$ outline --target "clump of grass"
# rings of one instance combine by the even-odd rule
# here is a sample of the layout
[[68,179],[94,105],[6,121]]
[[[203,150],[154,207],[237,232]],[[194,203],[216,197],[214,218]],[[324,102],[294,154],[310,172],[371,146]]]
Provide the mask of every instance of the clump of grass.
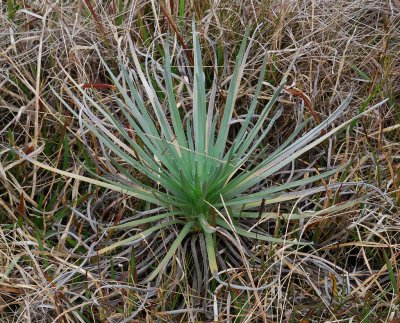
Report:
[[[387,195],[399,203],[399,10],[393,2],[369,0],[338,3],[334,1],[305,1],[282,3],[281,1],[164,2],[165,12],[153,1],[4,2],[0,5],[0,321],[31,320],[86,321],[88,322],[157,319],[165,320],[309,321],[361,320],[366,322],[393,321],[398,316],[398,233],[399,213],[396,207],[388,208],[381,196]],[[298,138],[309,130],[315,118],[311,114],[310,106],[319,120],[324,121],[352,93],[352,101],[335,123],[337,126],[389,96],[389,101],[382,108],[353,121],[349,130],[339,132],[255,186],[252,193],[331,170],[336,164],[344,167],[331,176],[299,188],[301,190],[325,186],[329,188],[299,200],[262,205],[246,212],[252,215],[245,218],[233,218],[233,224],[251,232],[285,240],[285,245],[244,237],[220,227],[216,237],[216,257],[221,281],[256,288],[274,281],[266,290],[243,290],[223,286],[210,276],[203,233],[191,231],[183,240],[163,273],[150,282],[150,288],[141,284],[165,255],[187,220],[174,214],[169,219],[183,221],[112,250],[112,254],[94,255],[94,251],[146,231],[157,223],[116,230],[109,227],[159,215],[166,210],[150,208],[150,204],[83,181],[62,176],[29,163],[8,147],[17,147],[35,161],[80,175],[86,167],[96,174],[116,173],[106,179],[121,182],[121,172],[107,158],[108,153],[134,177],[140,174],[86,131],[86,146],[76,117],[60,103],[53,91],[68,99],[68,88],[80,101],[85,100],[103,126],[111,126],[79,91],[72,79],[95,101],[127,125],[126,120],[112,95],[113,87],[104,90],[97,86],[113,83],[105,72],[93,47],[97,47],[112,71],[130,96],[115,58],[130,65],[126,69],[137,83],[136,67],[130,63],[128,36],[133,40],[143,73],[156,71],[152,83],[162,105],[166,109],[163,43],[158,41],[160,34],[170,31],[172,81],[184,127],[188,118],[191,123],[192,67],[182,67],[190,56],[182,54],[182,43],[190,48],[191,20],[195,10],[205,71],[206,91],[212,87],[214,50],[219,64],[215,109],[222,118],[227,90],[234,68],[231,58],[237,55],[245,28],[251,29],[253,45],[250,49],[228,133],[227,148],[231,145],[249,111],[265,53],[269,58],[255,114],[249,125],[252,129],[297,52],[299,54],[288,77],[289,81],[277,99],[271,114],[283,110],[253,156],[260,152],[260,162],[287,140],[298,124],[310,116],[314,119],[299,133]],[[166,191],[144,175],[136,179],[156,190]],[[334,183],[362,182],[367,184],[334,187]],[[128,142],[113,127],[107,128],[125,144]],[[138,86],[147,107],[152,107],[141,85]],[[314,242],[312,246],[296,246],[291,241]],[[98,18],[96,22],[85,3],[89,3]],[[124,97],[114,92],[125,106]],[[296,187],[287,191],[296,194]]]
[[[190,233],[201,233],[204,238],[209,267],[213,276],[220,284],[229,285],[219,277],[217,236],[228,237],[232,242],[241,237],[274,243],[294,245],[306,245],[310,243],[270,236],[254,226],[250,229],[240,226],[239,221],[257,216],[260,222],[272,215],[259,210],[268,205],[299,199],[326,190],[326,186],[291,192],[286,190],[307,185],[336,173],[339,169],[334,169],[303,179],[288,182],[278,186],[263,188],[263,182],[298,157],[322,142],[352,122],[348,121],[332,129],[328,128],[350,104],[350,95],[332,115],[300,137],[298,135],[310,121],[306,120],[296,127],[291,136],[274,151],[267,154],[259,147],[283,112],[279,109],[270,117],[275,103],[286,83],[286,74],[271,98],[262,109],[257,121],[251,126],[259,101],[259,97],[266,71],[267,56],[264,60],[254,95],[241,126],[229,145],[228,136],[242,76],[251,47],[247,45],[247,32],[239,49],[226,97],[226,102],[220,114],[215,110],[217,76],[215,73],[210,92],[206,92],[206,83],[199,40],[193,23],[194,70],[190,101],[193,108],[192,113],[184,120],[178,107],[171,67],[168,37],[165,46],[164,80],[158,81],[158,86],[168,99],[164,108],[148,75],[144,74],[132,41],[130,45],[136,76],[121,63],[122,73],[116,77],[103,59],[100,59],[120,93],[113,100],[118,104],[119,112],[95,100],[82,90],[83,101],[67,89],[68,100],[53,92],[75,117],[79,119],[82,135],[88,129],[99,141],[111,173],[101,178],[95,175],[96,180],[52,168],[41,164],[43,168],[128,194],[162,209],[154,216],[134,220],[115,226],[113,230],[135,228],[151,224],[150,228],[98,250],[97,254],[101,255],[120,247],[135,244],[144,237],[171,227],[177,228],[177,235],[144,282],[151,281],[164,272],[177,250]],[[287,219],[304,219],[312,215],[282,214]],[[251,290],[267,288],[269,284],[259,287],[243,287],[230,282],[229,286]],[[68,102],[71,98],[80,109],[76,111]],[[139,181],[138,173],[153,183]],[[386,102],[383,101],[363,113],[367,113]],[[147,101],[151,107],[149,112]]]

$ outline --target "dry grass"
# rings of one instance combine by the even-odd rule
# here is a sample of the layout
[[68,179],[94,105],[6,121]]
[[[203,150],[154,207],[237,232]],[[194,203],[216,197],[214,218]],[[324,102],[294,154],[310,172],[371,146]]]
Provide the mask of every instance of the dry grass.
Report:
[[[0,321],[5,322],[87,322],[160,321],[315,322],[400,322],[400,244],[400,105],[400,2],[396,0],[317,1],[313,0],[289,1],[262,0],[226,1],[162,1],[164,10],[153,0],[123,1],[123,15],[119,14],[118,1],[7,1],[0,3],[0,224]],[[315,246],[306,251],[288,249],[284,246],[250,242],[240,246],[237,263],[228,265],[229,277],[249,286],[254,278],[263,283],[272,282],[269,288],[254,293],[222,286],[209,279],[207,265],[203,260],[200,236],[192,236],[179,249],[168,272],[153,285],[143,285],[140,278],[157,260],[157,256],[171,239],[174,232],[166,232],[153,241],[144,240],[112,257],[93,255],[96,249],[119,239],[120,232],[104,234],[101,228],[147,210],[148,206],[124,196],[57,175],[31,165],[8,147],[16,148],[36,159],[65,170],[83,172],[79,161],[91,163],[81,139],[77,134],[79,125],[52,93],[74,86],[68,76],[79,84],[108,83],[92,45],[97,43],[108,62],[116,67],[117,58],[128,56],[127,34],[131,35],[144,56],[161,59],[162,53],[156,38],[160,33],[180,31],[175,40],[176,48],[185,48],[190,62],[190,31],[193,14],[203,38],[205,62],[212,63],[213,47],[221,57],[219,103],[223,100],[234,57],[246,26],[253,31],[259,26],[241,90],[241,100],[235,112],[238,119],[245,113],[264,55],[270,55],[266,82],[275,86],[293,58],[298,56],[284,95],[279,99],[285,113],[265,144],[275,148],[289,135],[300,116],[312,116],[316,121],[324,119],[349,93],[353,93],[353,100],[342,121],[385,98],[389,99],[385,106],[355,123],[346,131],[339,134],[269,180],[277,184],[350,161],[346,172],[329,179],[330,183],[363,181],[368,184],[332,190],[292,204],[274,205],[273,210],[299,211],[320,210],[338,203],[363,197],[363,203],[351,208],[292,224],[273,219],[264,223],[266,231],[277,234],[286,230],[300,230]],[[101,100],[108,100],[109,89],[93,89],[93,93]],[[190,100],[181,99],[186,110],[191,111]],[[93,155],[101,162],[101,157],[93,144]],[[232,251],[225,245],[220,256]],[[179,10],[179,3],[184,4],[184,12]]]

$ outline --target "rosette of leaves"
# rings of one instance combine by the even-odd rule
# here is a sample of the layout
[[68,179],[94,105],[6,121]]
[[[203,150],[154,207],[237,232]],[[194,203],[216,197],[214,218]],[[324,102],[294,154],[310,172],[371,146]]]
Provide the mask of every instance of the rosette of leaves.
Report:
[[[83,128],[90,131],[97,139],[106,154],[109,167],[114,169],[112,176],[97,176],[87,177],[58,170],[59,173],[130,195],[161,211],[154,215],[147,216],[112,227],[113,230],[124,230],[147,225],[147,229],[102,248],[95,254],[105,254],[170,227],[176,232],[174,240],[168,242],[168,249],[145,279],[150,282],[167,268],[178,248],[193,233],[200,234],[205,245],[209,269],[214,277],[221,282],[218,273],[218,241],[229,233],[238,238],[263,240],[268,243],[303,245],[309,243],[293,238],[271,236],[256,226],[242,226],[243,221],[270,218],[271,213],[259,211],[261,206],[297,199],[325,190],[324,185],[306,189],[300,188],[334,174],[339,169],[334,169],[315,175],[266,188],[262,183],[281,169],[347,125],[351,120],[336,127],[330,127],[350,103],[350,96],[325,120],[307,132],[303,131],[310,120],[306,120],[298,125],[286,140],[275,151],[268,153],[260,147],[283,111],[272,109],[287,82],[285,75],[269,101],[260,109],[260,97],[266,72],[267,58],[263,62],[253,96],[247,112],[233,138],[230,134],[231,123],[239,90],[251,45],[248,41],[249,37],[245,34],[236,58],[235,66],[230,79],[224,107],[217,112],[215,105],[217,95],[216,74],[210,90],[206,90],[206,82],[199,41],[193,25],[193,43],[194,65],[191,96],[192,112],[185,116],[177,104],[175,75],[172,71],[168,42],[165,47],[164,78],[165,97],[161,99],[145,72],[131,41],[130,45],[136,79],[132,77],[132,70],[121,63],[118,77],[113,73],[98,51],[101,61],[118,91],[114,98],[118,108],[111,108],[95,100],[86,91],[81,90],[84,101],[67,89],[69,99],[74,101],[74,107],[58,93],[57,96],[80,122]],[[291,214],[292,219],[300,219],[302,215]],[[141,180],[139,174],[147,180]]]

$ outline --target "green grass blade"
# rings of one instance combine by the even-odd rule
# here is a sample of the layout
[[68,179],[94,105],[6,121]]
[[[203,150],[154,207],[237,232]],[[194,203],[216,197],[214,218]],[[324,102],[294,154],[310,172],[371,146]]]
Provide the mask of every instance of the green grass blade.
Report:
[[234,179],[235,184],[237,184],[236,189],[234,188],[231,192],[237,191],[235,194],[242,192],[258,183],[261,180],[266,178],[283,167],[322,142],[348,125],[357,118],[368,113],[384,104],[388,100],[384,100],[367,110],[351,119],[343,123],[325,134],[321,136],[320,131],[329,124],[333,122],[348,105],[349,101],[346,102],[325,121],[284,150],[272,160],[270,160],[260,163],[253,172],[242,174]]
[[[301,199],[307,196],[313,195],[317,193],[323,192],[327,190],[341,187],[346,186],[346,183],[337,183],[333,184],[329,184],[326,186],[313,187],[313,188],[301,190],[302,191],[287,192],[279,194],[265,195],[263,199],[257,198],[253,198],[249,195],[247,199],[243,198],[240,202],[238,201],[228,201],[224,204],[237,210],[245,210],[252,209],[258,207],[262,205],[269,205],[283,202],[292,200]],[[221,204],[216,204],[217,207],[221,207],[222,202]],[[243,201],[247,201],[249,202],[243,205]],[[354,183],[349,184],[354,186]]]
[[221,159],[224,153],[229,129],[229,123],[232,117],[233,112],[241,81],[243,74],[248,52],[247,51],[245,56],[245,50],[248,37],[249,34],[247,30],[244,36],[236,59],[235,68],[232,77],[228,92],[225,106],[224,111],[221,122],[221,126],[219,130],[216,142],[214,148],[213,156]]
[[253,219],[260,219],[265,220],[282,218],[286,220],[296,220],[307,219],[318,216],[325,216],[333,213],[340,212],[363,202],[362,199],[357,199],[352,201],[351,201],[334,205],[328,208],[317,211],[307,211],[303,213],[299,214],[295,213],[288,213],[268,212],[264,212],[260,214],[260,212],[255,212],[239,210],[239,211],[232,210],[232,217],[236,218]]
[[[138,75],[152,106],[162,131],[162,133],[166,140],[171,143],[175,141],[175,136],[169,124],[169,122],[165,114],[157,97],[156,93],[154,89],[148,81],[142,70],[139,60],[137,56],[135,47],[131,39],[128,39],[131,51],[131,55],[133,59],[136,68],[136,72]],[[174,145],[175,150],[169,145],[167,146],[170,151],[175,155],[177,159],[180,158],[180,149],[176,142]]]
[[152,281],[160,272],[160,271],[166,267],[176,251],[181,244],[183,240],[187,235],[190,231],[195,222],[191,221],[185,224],[185,225],[180,231],[176,239],[169,248],[168,252],[167,253],[163,259],[159,264],[155,270],[146,278],[146,281]]
[[218,267],[216,257],[216,250],[214,242],[213,235],[210,233],[205,232],[204,234],[205,238],[207,253],[210,270],[213,276],[217,276],[218,274]]
[[[248,127],[254,115],[255,111],[256,108],[258,104],[258,100],[264,79],[266,71],[266,67],[268,59],[268,55],[265,55],[263,61],[263,62],[259,76],[259,77],[252,101],[248,111],[247,112],[245,120],[244,120],[240,129],[235,139],[240,141],[244,140],[245,134],[248,130]],[[236,150],[241,147],[237,146]]]
[[206,102],[205,79],[205,75],[203,70],[201,53],[199,40],[195,28],[194,20],[192,25],[193,31],[194,59],[194,73],[193,96],[193,123],[194,139],[195,149],[197,153],[194,160],[197,160],[197,171],[200,177],[203,177],[205,162],[206,130]]
[[134,185],[127,187],[123,186],[118,183],[110,181],[108,183],[71,172],[63,171],[51,166],[47,165],[36,160],[26,155],[14,151],[26,160],[40,168],[50,171],[69,178],[73,178],[77,180],[92,184],[115,191],[123,193],[161,206],[158,199],[154,198],[153,194],[151,192],[147,191],[140,187]]
[[125,1],[121,0],[118,0],[118,14],[116,20],[116,24],[119,28],[122,25],[123,21],[123,2]]
[[284,87],[286,83],[286,79],[284,78],[279,86],[268,103],[264,108],[259,119],[258,120],[256,124],[251,130],[244,141],[242,145],[240,146],[237,155],[242,156],[252,144],[252,143],[254,139],[257,135],[263,125],[269,114],[277,99]]
[[215,232],[216,232],[216,228],[212,227],[208,222],[204,215],[205,214],[199,214],[199,220],[200,224],[203,229],[204,232],[211,234]]
[[184,24],[185,20],[185,0],[179,0],[179,27],[181,31],[182,31]]
[[349,163],[346,164],[331,170],[312,176],[299,180],[294,181],[280,185],[246,196],[235,198],[237,195],[231,192],[227,192],[226,197],[232,199],[232,201],[237,201],[238,204],[243,203],[247,203],[244,201],[253,200],[260,200],[266,196],[280,192],[290,189],[306,185],[317,181],[330,176],[346,168]]
[[[178,142],[180,146],[187,148],[187,142],[181,117],[178,110],[174,92],[173,87],[170,61],[169,46],[166,46],[165,70],[165,79],[167,91],[168,100],[169,104],[169,108],[171,112],[171,117],[173,125]],[[167,39],[167,45],[168,43],[168,37]]]
[[249,238],[264,241],[274,243],[290,245],[309,245],[313,243],[311,243],[294,241],[281,239],[268,236],[264,234],[251,232],[244,229],[235,225],[233,229],[223,220],[218,218],[217,223],[217,224],[226,229],[230,231],[235,232],[240,235]]
[[135,220],[120,224],[116,226],[113,226],[112,229],[123,229],[130,228],[145,224],[154,222],[176,215],[183,214],[180,212],[177,211],[173,212],[169,212],[161,214],[155,216],[147,217],[143,219]]
[[113,244],[102,249],[101,249],[97,252],[99,255],[107,253],[121,246],[127,245],[141,238],[143,238],[149,234],[164,228],[175,224],[182,223],[182,221],[175,220],[171,220],[171,221],[161,223],[161,224],[152,227],[131,237],[124,239]]

